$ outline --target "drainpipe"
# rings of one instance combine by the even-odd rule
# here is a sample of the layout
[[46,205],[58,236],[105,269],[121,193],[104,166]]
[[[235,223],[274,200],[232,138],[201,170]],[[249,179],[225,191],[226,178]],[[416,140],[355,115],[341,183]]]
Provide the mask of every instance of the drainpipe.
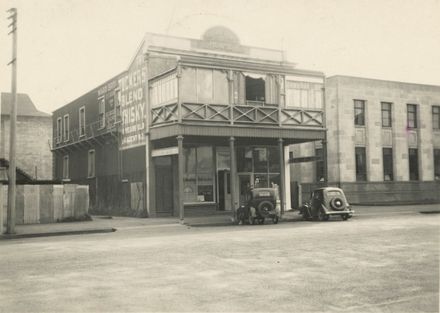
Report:
[[230,177],[231,195],[231,199],[232,221],[235,222],[236,220],[236,211],[237,207],[236,198],[236,175],[237,177],[235,150],[235,138],[230,136],[229,140],[230,152]]
[[179,215],[180,223],[184,225],[184,204],[183,200],[184,190],[183,182],[184,170],[184,165],[183,144],[183,137],[184,136],[181,135],[177,136],[178,146],[178,194],[179,192],[178,199]]
[[285,210],[285,194],[286,196],[285,187],[286,189],[285,182],[285,175],[284,170],[285,172],[284,159],[284,154],[283,139],[279,137],[278,142],[280,161],[280,175],[281,173],[280,182],[280,189],[279,191],[280,195],[281,215],[283,215]]

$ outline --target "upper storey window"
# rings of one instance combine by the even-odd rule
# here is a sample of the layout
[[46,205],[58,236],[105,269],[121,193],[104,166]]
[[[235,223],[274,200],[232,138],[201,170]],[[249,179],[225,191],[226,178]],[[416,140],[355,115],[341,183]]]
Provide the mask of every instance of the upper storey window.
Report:
[[276,75],[244,72],[235,72],[233,79],[233,84],[234,96],[233,103],[237,105],[279,105],[279,84]]
[[437,130],[439,130],[440,128],[440,106],[433,106],[432,109],[432,118],[433,128]]
[[287,79],[286,82],[286,103],[287,107],[295,107],[317,109],[322,109],[323,105],[323,101],[322,84],[307,82],[294,81]]
[[63,119],[63,131],[64,129],[63,137],[64,141],[69,141],[69,137],[70,133],[69,134],[70,128],[69,116],[70,115],[66,114]]
[[382,127],[392,127],[392,104],[387,102],[381,102],[382,123]]
[[84,106],[79,109],[79,136],[84,136],[85,134],[85,108]]
[[172,74],[159,79],[155,81],[151,84],[150,95],[150,99],[152,107],[160,105],[172,103],[177,101],[178,88],[177,83],[177,78],[175,74]]
[[62,118],[60,117],[58,118],[57,119],[57,130],[56,135],[57,133],[56,138],[56,143],[60,143],[62,140],[63,133],[62,132]]
[[354,100],[354,124],[357,126],[365,126],[365,101],[363,100]]
[[105,127],[105,122],[106,124],[105,117],[105,97],[102,97],[98,99],[98,106],[99,114],[98,112],[99,127],[100,129]]
[[229,104],[229,91],[228,86],[227,71],[223,70],[187,67],[183,67],[182,72],[181,83],[179,87],[179,96],[183,102],[190,103],[215,104]]
[[417,105],[415,104],[407,104],[407,127],[413,129],[417,128]]
[[266,97],[265,92],[265,75],[253,74],[245,73],[245,86],[246,100],[247,104],[255,105],[264,105]]

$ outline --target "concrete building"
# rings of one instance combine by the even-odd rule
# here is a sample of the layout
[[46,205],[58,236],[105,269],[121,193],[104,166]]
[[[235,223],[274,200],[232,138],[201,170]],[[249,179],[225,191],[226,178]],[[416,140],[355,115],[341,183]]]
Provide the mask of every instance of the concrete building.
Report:
[[[17,96],[17,126],[16,124],[17,136],[16,155],[17,157],[16,164],[25,176],[29,177],[34,180],[52,180],[52,153],[50,148],[52,135],[52,119],[51,115],[38,110],[28,95],[19,93]],[[0,102],[1,110],[0,152],[0,158],[5,160],[4,164],[8,164],[9,154],[10,109],[12,98],[10,93],[1,93],[1,98]]]
[[[326,124],[327,130],[326,157],[317,158],[322,162],[313,162],[292,164],[291,175],[293,181],[303,183],[304,195],[326,170],[327,184],[339,185],[345,189],[352,203],[393,203],[440,202],[440,86],[424,85],[345,76],[334,76],[326,79],[325,93],[326,103]],[[292,160],[318,155],[323,147],[321,142],[292,147]],[[327,161],[325,166],[321,160]]]
[[[230,210],[232,215],[243,200],[249,188],[277,185],[280,190],[283,208],[290,208],[290,174],[288,160],[289,145],[325,139],[323,97],[323,73],[298,69],[295,64],[286,62],[283,51],[243,45],[233,32],[223,27],[213,27],[205,32],[200,40],[152,34],[146,34],[125,72],[57,110],[53,113],[55,170],[55,177],[73,182],[86,182],[95,189],[94,210],[111,214],[146,216],[171,215],[178,216],[186,212],[205,214],[217,210]],[[118,122],[109,124],[109,114]]]

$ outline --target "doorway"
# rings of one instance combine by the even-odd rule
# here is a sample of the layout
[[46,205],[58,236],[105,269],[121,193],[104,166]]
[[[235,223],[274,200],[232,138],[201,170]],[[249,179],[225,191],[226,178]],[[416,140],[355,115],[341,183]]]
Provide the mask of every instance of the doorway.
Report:
[[172,215],[173,211],[173,203],[174,195],[172,159],[171,156],[166,156],[162,157],[158,157],[154,158],[155,168],[155,185],[156,207],[156,213],[163,215]]
[[218,197],[219,209],[222,210],[231,210],[231,197],[230,178],[230,174],[229,170],[219,170],[217,174],[218,180]]

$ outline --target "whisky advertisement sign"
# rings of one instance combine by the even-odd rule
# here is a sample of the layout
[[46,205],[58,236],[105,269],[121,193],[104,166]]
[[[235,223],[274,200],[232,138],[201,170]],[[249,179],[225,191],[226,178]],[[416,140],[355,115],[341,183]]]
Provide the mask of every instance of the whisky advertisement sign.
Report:
[[138,55],[126,75],[119,79],[120,97],[119,101],[121,109],[121,119],[122,125],[121,129],[122,135],[120,148],[123,149],[131,148],[145,144],[146,118],[147,97],[148,95],[146,91],[147,81],[147,67],[143,60],[142,55]]

